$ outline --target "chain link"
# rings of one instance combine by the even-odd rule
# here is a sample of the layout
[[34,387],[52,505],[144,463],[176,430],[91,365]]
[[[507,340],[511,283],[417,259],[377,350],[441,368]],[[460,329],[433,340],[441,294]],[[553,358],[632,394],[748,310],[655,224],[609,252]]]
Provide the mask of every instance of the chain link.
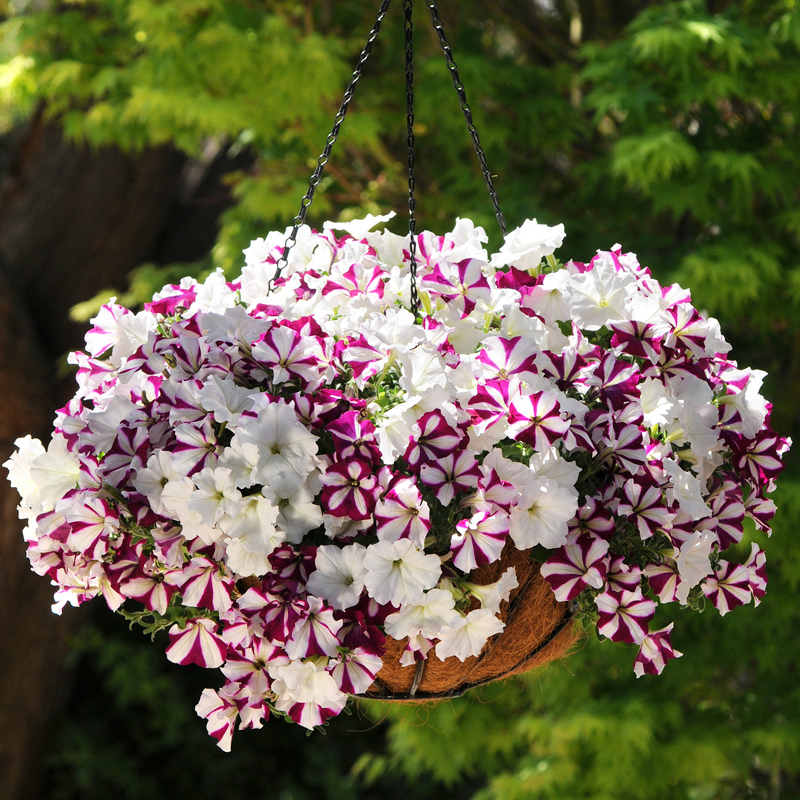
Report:
[[289,252],[296,243],[296,238],[300,227],[304,224],[308,208],[312,204],[315,191],[321,180],[324,169],[329,160],[331,151],[345,117],[356,86],[361,76],[363,68],[371,53],[373,45],[379,33],[381,25],[389,7],[390,0],[383,0],[376,19],[344,95],[339,109],[336,115],[332,129],[327,137],[324,149],[318,160],[315,170],[310,180],[309,187],[301,203],[299,212],[293,221],[292,231],[285,242],[282,254],[276,265],[276,271],[268,286],[270,292],[274,282],[280,276],[282,269],[287,265]]
[[[282,254],[276,265],[276,271],[268,286],[268,292],[287,264],[289,253],[296,243],[298,231],[305,222],[307,211],[313,201],[314,195],[337,138],[365,64],[369,57],[391,0],[382,0],[377,16],[344,95],[322,153],[319,158],[289,235],[284,244]],[[404,13],[407,116],[409,243],[411,279],[411,305],[413,313],[417,313],[419,305],[417,281],[416,241],[415,159],[413,67],[413,0],[404,0]],[[459,74],[438,11],[436,0],[425,0],[446,59],[474,147],[489,193],[499,225],[504,235],[507,231],[504,217],[501,211],[492,178]]]
[[408,177],[409,246],[411,281],[411,312],[416,315],[418,311],[419,302],[417,290],[416,231],[415,211],[416,207],[415,192],[414,120],[413,57],[413,0],[404,0],[405,21],[404,25],[405,37],[407,114]]
[[427,6],[431,13],[434,28],[438,35],[441,47],[446,57],[448,69],[451,73],[453,81],[468,128],[472,140],[495,212],[497,220],[504,236],[507,232],[505,220],[500,209],[496,191],[493,184],[491,173],[487,165],[485,157],[466,97],[465,89],[460,79],[456,63],[453,58],[451,46],[446,37],[443,25],[439,16],[436,0],[425,0]]

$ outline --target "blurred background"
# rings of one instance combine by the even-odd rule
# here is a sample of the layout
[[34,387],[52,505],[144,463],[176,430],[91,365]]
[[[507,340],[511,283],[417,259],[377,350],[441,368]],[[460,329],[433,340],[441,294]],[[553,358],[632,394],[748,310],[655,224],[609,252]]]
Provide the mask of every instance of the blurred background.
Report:
[[[672,643],[686,654],[657,678],[633,678],[633,651],[591,640],[564,663],[436,707],[355,705],[320,734],[279,723],[235,734],[232,754],[221,754],[192,710],[203,687],[218,685],[202,669],[172,666],[157,647],[98,602],[51,615],[51,586],[28,571],[12,490],[0,480],[0,796],[3,800],[208,799],[286,800],[368,798],[739,800],[800,798],[800,575],[798,459],[792,455],[775,499],[780,509],[767,550],[770,586],[761,608],[740,607],[721,621],[715,608],[679,614]],[[0,464],[19,435],[48,436],[54,412],[74,391],[65,353],[80,347],[88,320],[112,294],[135,307],[165,283],[220,268],[235,277],[250,239],[291,223],[379,4],[376,0],[0,0]],[[530,218],[567,227],[561,259],[587,260],[619,241],[661,280],[690,287],[697,306],[720,319],[740,365],[766,369],[775,429],[797,438],[800,411],[800,15],[795,0],[441,0],[440,9],[510,229]],[[310,224],[396,210],[395,231],[406,226],[405,107],[402,2],[394,0],[309,215]],[[485,226],[494,250],[502,241],[426,5],[415,3],[418,227],[446,233],[460,215]]]

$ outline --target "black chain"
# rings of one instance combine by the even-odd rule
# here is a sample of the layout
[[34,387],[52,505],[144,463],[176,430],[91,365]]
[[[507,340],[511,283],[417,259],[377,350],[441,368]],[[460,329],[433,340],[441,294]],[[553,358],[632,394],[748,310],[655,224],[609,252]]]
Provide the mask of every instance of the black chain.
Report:
[[407,97],[407,135],[408,157],[408,200],[409,222],[409,243],[411,282],[411,309],[413,314],[417,315],[418,307],[416,250],[415,189],[415,166],[414,147],[415,139],[413,129],[414,123],[413,58],[413,0],[404,0],[405,22],[406,89]]
[[466,97],[465,89],[460,79],[456,63],[453,59],[451,47],[446,37],[443,26],[438,14],[437,3],[433,0],[424,0],[431,13],[434,28],[439,36],[440,44],[446,58],[448,68],[451,73],[453,81],[475,150],[479,160],[481,168],[495,212],[497,220],[504,236],[507,232],[505,220],[499,206],[497,194],[493,184],[491,173],[487,165],[485,157]]
[[296,238],[300,227],[304,224],[308,208],[312,204],[315,191],[321,180],[324,167],[329,161],[331,150],[336,140],[345,117],[356,86],[361,76],[363,68],[371,53],[374,42],[379,34],[380,28],[389,6],[390,0],[383,0],[376,19],[344,95],[332,128],[327,138],[325,147],[318,160],[316,168],[310,180],[309,187],[301,203],[300,210],[293,222],[293,228],[284,245],[283,252],[276,266],[276,272],[268,286],[268,291],[271,291],[274,280],[280,276],[282,269],[287,265],[289,252],[296,242]]
[[[344,95],[323,151],[320,156],[290,233],[284,244],[282,254],[276,265],[276,271],[268,286],[269,291],[287,263],[290,250],[294,247],[299,229],[304,223],[306,216],[337,138],[365,64],[369,57],[391,0],[382,0],[378,14]],[[417,314],[419,303],[417,283],[415,197],[414,115],[413,66],[413,0],[404,0],[407,114],[409,239],[411,282],[411,305],[413,313]],[[498,198],[466,97],[465,90],[439,15],[436,0],[425,0],[446,59],[475,150],[490,196],[500,228],[505,236],[507,232],[505,220],[499,206]]]

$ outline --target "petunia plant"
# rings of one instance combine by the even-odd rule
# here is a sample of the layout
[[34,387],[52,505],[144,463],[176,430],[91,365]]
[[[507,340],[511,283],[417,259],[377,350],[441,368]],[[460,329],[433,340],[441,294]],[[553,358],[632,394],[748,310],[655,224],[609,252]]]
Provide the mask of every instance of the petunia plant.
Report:
[[[745,561],[735,559],[747,516],[764,532],[776,510],[769,498],[789,443],[769,427],[770,406],[759,393],[764,373],[737,367],[715,320],[700,315],[681,286],[662,287],[633,255],[616,246],[584,263],[555,259],[565,229],[526,221],[490,256],[483,230],[462,219],[448,235],[420,234],[412,277],[409,238],[373,230],[386,217],[326,225],[320,233],[303,226],[280,274],[286,234],[275,232],[251,244],[241,276],[230,282],[220,273],[166,287],[138,314],[111,302],[94,318],[84,352],[72,354],[79,390],[57,415],[51,443],[23,438],[6,466],[20,495],[30,564],[55,584],[55,612],[101,594],[109,606],[151,633],[168,630],[167,659],[222,671],[223,685],[205,690],[196,708],[223,749],[229,749],[234,727],[257,728],[277,714],[311,729],[342,710],[349,696],[368,693],[385,664],[388,638],[402,643],[401,665],[475,658],[498,641],[506,624],[502,611],[520,581],[513,565],[488,582],[475,575],[514,550],[543,577],[576,625],[635,648],[634,672],[656,674],[675,656],[668,604],[701,610],[705,598],[723,615],[738,605],[761,602],[766,588],[765,555],[755,543]],[[420,305],[412,307],[412,280],[416,280]]]

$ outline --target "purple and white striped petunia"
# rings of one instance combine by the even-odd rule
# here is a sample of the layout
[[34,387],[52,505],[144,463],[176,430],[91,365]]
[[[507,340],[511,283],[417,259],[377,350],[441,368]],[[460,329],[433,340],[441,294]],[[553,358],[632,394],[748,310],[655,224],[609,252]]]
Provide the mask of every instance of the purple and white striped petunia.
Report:
[[181,573],[164,574],[148,569],[148,573],[122,582],[119,586],[121,592],[126,596],[139,601],[148,609],[156,611],[163,615],[167,613],[167,609],[173,596],[177,590],[176,583],[182,579]]
[[623,489],[623,498],[620,502],[616,512],[620,516],[627,515],[631,521],[635,521],[640,535],[644,541],[660,530],[668,530],[672,519],[674,515],[665,504],[663,493],[660,487],[650,485],[635,478],[630,478],[625,483]]
[[422,415],[416,424],[420,433],[413,436],[404,457],[410,467],[417,468],[423,463],[432,462],[454,452],[463,438],[462,434],[448,424],[442,412],[438,410],[433,410]]
[[595,498],[589,497],[577,511],[576,515],[569,523],[570,530],[579,530],[584,533],[590,533],[608,539],[612,536],[616,529],[616,523],[609,510]]
[[434,267],[431,274],[425,275],[420,283],[420,288],[445,299],[466,316],[472,312],[478,301],[489,302],[492,290],[482,268],[486,263],[477,258],[467,258],[454,264],[444,261],[437,263]]
[[337,460],[345,460],[353,458],[358,458],[368,462],[373,461],[380,462],[380,455],[374,435],[375,427],[371,421],[364,419],[359,411],[351,410],[327,425],[326,429],[333,437],[336,450]]
[[611,353],[606,353],[595,369],[591,377],[587,379],[587,385],[597,387],[601,397],[607,404],[610,409],[620,410],[639,399],[640,393],[638,389],[639,375],[638,367],[616,357]]
[[457,493],[477,488],[482,475],[480,466],[474,454],[468,450],[463,450],[455,454],[450,454],[433,463],[423,464],[420,471],[420,477],[423,483],[433,489],[437,498],[441,504],[446,506],[450,504]]
[[456,526],[456,532],[451,536],[450,549],[454,555],[453,562],[457,568],[466,573],[480,566],[497,561],[500,557],[509,532],[509,519],[506,513],[500,512],[490,514],[484,511],[479,511],[470,518],[460,521]]
[[567,543],[553,552],[542,566],[540,572],[553,589],[556,599],[560,602],[566,602],[575,598],[586,588],[603,589],[608,566],[607,556],[609,544],[605,539],[589,534],[573,533],[568,536]]
[[272,379],[275,384],[280,384],[298,377],[306,385],[318,383],[327,366],[322,349],[317,338],[302,335],[288,327],[275,325],[252,347],[253,357],[272,370]]
[[357,263],[351,263],[345,271],[338,268],[332,273],[331,280],[327,281],[322,291],[324,295],[339,293],[349,297],[356,297],[360,295],[373,295],[379,302],[382,298],[384,293],[384,286],[383,273],[378,266],[370,267]]
[[642,644],[648,633],[648,624],[655,614],[655,603],[642,595],[641,589],[637,588],[634,592],[624,591],[620,593],[612,592],[605,592],[595,597],[594,601],[599,611],[598,632],[607,638],[619,642]]
[[266,670],[267,664],[277,663],[282,659],[288,663],[288,659],[279,648],[260,637],[254,637],[253,644],[243,647],[237,652],[230,653],[221,671],[228,680],[247,687],[252,693],[262,695],[269,689],[271,681]]
[[639,587],[641,582],[642,570],[636,565],[630,565],[626,563],[623,556],[616,556],[610,560],[606,577],[606,590],[611,592],[634,591]]
[[569,422],[561,417],[559,403],[554,393],[542,391],[528,395],[521,394],[514,398],[510,405],[508,434],[511,438],[528,443],[538,452],[545,452],[567,432],[570,426]]
[[477,360],[482,366],[484,380],[493,379],[507,379],[512,375],[516,375],[524,381],[534,377],[538,371],[536,364],[536,357],[539,351],[535,343],[526,337],[517,336],[510,339],[502,337],[492,337],[485,340],[483,348],[477,355]]
[[182,605],[198,608],[207,608],[214,611],[223,612],[229,610],[232,604],[231,594],[234,587],[233,579],[222,572],[219,565],[214,561],[205,557],[194,557],[182,572]]
[[340,652],[338,658],[332,662],[334,666],[329,670],[340,691],[350,694],[361,694],[367,691],[374,681],[377,674],[383,666],[381,657],[362,650],[357,650],[353,652]]
[[218,692],[211,689],[205,689],[194,711],[202,718],[207,719],[207,731],[216,741],[221,750],[225,752],[230,752],[231,748],[233,732],[239,713],[241,697],[246,694],[246,689],[234,685],[224,687]]
[[333,609],[326,606],[321,598],[315,597],[309,597],[307,611],[296,623],[289,638],[284,646],[289,659],[296,660],[318,656],[335,656],[340,643],[336,635],[343,623],[335,618]]
[[766,556],[764,552],[756,543],[751,543],[751,553],[745,565],[749,570],[749,584],[753,599],[754,605],[758,606],[766,593],[767,580],[766,563]]
[[610,460],[616,463],[623,472],[635,475],[640,467],[645,464],[647,457],[645,446],[645,435],[638,425],[618,423],[614,422],[604,430],[602,438],[597,443],[600,452],[599,461]]
[[671,644],[670,639],[673,623],[669,623],[665,628],[649,633],[644,639],[640,646],[639,652],[634,661],[634,672],[638,678],[645,674],[657,675],[662,672],[668,660],[681,657],[682,653],[674,649]]
[[650,587],[661,603],[677,602],[678,598],[678,592],[681,582],[681,577],[674,559],[670,558],[659,564],[648,564],[644,570]]
[[375,506],[376,494],[379,486],[370,464],[360,459],[354,459],[333,464],[319,477],[323,487],[321,500],[324,513],[339,517],[348,517],[354,520],[370,519]]
[[750,579],[751,575],[749,567],[731,562],[723,561],[719,569],[715,571],[713,576],[707,577],[702,585],[703,592],[723,616],[736,606],[749,603],[751,599]]
[[429,505],[423,499],[414,481],[403,477],[376,503],[374,514],[378,537],[381,541],[395,541],[401,538],[408,538],[420,549],[424,546],[425,538],[431,526]]
[[468,404],[472,424],[477,434],[482,434],[496,424],[506,422],[514,401],[520,394],[520,384],[517,378],[510,380],[489,380],[477,386]]
[[169,629],[170,644],[166,651],[167,658],[174,663],[185,665],[192,663],[207,668],[216,668],[223,665],[228,651],[228,646],[221,637],[217,635],[217,624],[214,620],[206,618],[190,619],[183,628],[176,624]]
[[369,380],[375,376],[385,366],[387,359],[385,353],[372,345],[362,333],[357,337],[351,338],[342,353],[342,359],[352,370],[354,381],[359,388],[363,388]]

